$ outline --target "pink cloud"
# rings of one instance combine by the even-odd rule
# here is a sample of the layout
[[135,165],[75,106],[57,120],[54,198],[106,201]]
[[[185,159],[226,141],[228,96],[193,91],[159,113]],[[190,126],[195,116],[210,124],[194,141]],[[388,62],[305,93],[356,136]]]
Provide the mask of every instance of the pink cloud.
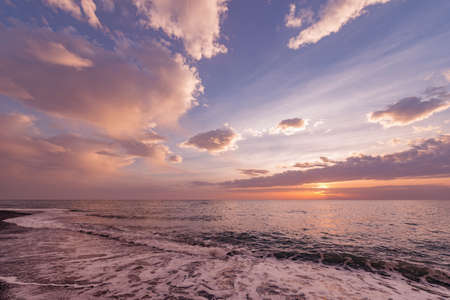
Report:
[[240,135],[234,132],[232,128],[226,127],[225,128],[219,129],[214,130],[198,134],[192,137],[187,141],[181,144],[180,147],[190,148],[194,148],[200,151],[207,151],[211,153],[215,153],[224,152],[229,150],[233,150],[237,148],[236,143],[240,138]]
[[192,57],[198,60],[202,58],[210,58],[220,53],[225,53],[228,49],[218,42],[221,30],[220,25],[221,20],[227,11],[227,0],[198,0],[194,1],[184,0],[133,0],[139,14],[144,17],[142,21],[144,25],[157,30],[160,29],[172,38],[181,39],[188,54]]
[[131,164],[132,160],[126,156],[108,156],[100,155],[96,152],[107,151],[115,152],[110,143],[106,141],[95,140],[72,135],[59,136],[48,138],[40,135],[29,116],[18,114],[11,114],[7,115],[0,115],[0,122],[2,130],[0,133],[0,163],[4,172],[2,173],[18,180],[23,177],[27,177],[33,175],[44,174],[57,176],[67,176],[77,174],[102,175],[111,174],[121,167]]
[[82,17],[81,9],[80,8],[78,4],[73,0],[43,0],[44,3],[56,9],[59,9],[63,11],[67,12],[71,14],[75,17],[79,19]]
[[96,14],[96,5],[94,1],[92,0],[81,0],[81,6],[89,24],[93,27],[97,27],[99,28],[102,26]]
[[27,49],[30,56],[34,56],[37,60],[48,63],[62,66],[73,67],[77,69],[83,69],[81,68],[91,67],[93,64],[91,60],[81,57],[71,52],[65,48],[63,44],[52,42],[44,43],[40,43],[32,40],[28,41],[28,45]]
[[[96,5],[94,0],[82,0],[78,1],[72,0],[42,0],[45,4],[55,9],[61,10],[66,12],[70,14],[74,17],[79,20],[85,20],[93,27],[100,28],[102,26],[96,14]],[[107,3],[106,5],[111,5]]]
[[[293,37],[289,40],[288,47],[292,49],[297,49],[305,45],[316,43],[325,37],[340,30],[342,26],[365,13],[365,9],[369,6],[379,4],[387,3],[391,0],[329,0],[326,4],[322,6],[318,14],[318,20],[301,31],[297,36]],[[292,6],[287,18],[289,19],[291,15],[295,16],[295,6],[292,12]],[[298,20],[293,24],[299,26],[300,22]],[[299,14],[301,15],[305,13],[305,10],[301,10]],[[292,23],[286,23],[287,25]]]
[[137,140],[122,140],[105,137],[101,138],[89,138],[71,134],[67,134],[48,137],[42,135],[36,127],[32,117],[21,114],[0,115],[0,126],[2,130],[0,134],[0,164],[5,174],[20,181],[23,176],[29,177],[32,173],[38,176],[55,176],[54,180],[58,181],[60,177],[83,176],[97,178],[108,176],[122,176],[121,169],[132,164],[139,158],[143,158],[159,162],[180,162],[181,158],[170,151],[167,146],[157,143],[145,144]]
[[292,28],[300,27],[304,24],[307,23],[311,23],[313,20],[314,14],[311,10],[307,9],[300,10],[300,12],[296,13],[296,5],[293,3],[291,3],[289,9],[289,13],[285,17],[285,26],[288,27],[294,27]]
[[170,52],[167,48],[153,41],[126,44],[122,43],[117,53],[100,48],[79,36],[65,32],[53,32],[47,29],[31,29],[23,26],[0,31],[0,39],[5,42],[0,51],[0,93],[21,101],[25,104],[55,116],[80,120],[96,126],[113,136],[117,137],[141,135],[143,130],[151,123],[155,123],[159,126],[173,126],[181,115],[196,104],[195,96],[203,91],[196,69],[187,65],[181,56]]

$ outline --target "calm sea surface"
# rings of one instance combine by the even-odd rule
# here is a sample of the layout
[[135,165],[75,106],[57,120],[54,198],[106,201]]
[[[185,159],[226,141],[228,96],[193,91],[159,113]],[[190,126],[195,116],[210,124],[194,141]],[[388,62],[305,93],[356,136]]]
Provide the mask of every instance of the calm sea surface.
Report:
[[30,230],[0,234],[0,279],[9,283],[11,297],[26,299],[449,299],[450,292],[450,201],[105,201],[0,201],[0,209],[31,211],[32,215],[7,220]]

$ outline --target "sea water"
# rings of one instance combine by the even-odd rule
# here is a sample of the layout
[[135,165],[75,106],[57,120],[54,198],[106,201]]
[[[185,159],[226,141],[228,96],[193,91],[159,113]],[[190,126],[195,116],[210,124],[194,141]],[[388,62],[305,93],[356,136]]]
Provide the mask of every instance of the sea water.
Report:
[[0,233],[0,281],[8,283],[8,295],[13,299],[410,299],[449,299],[450,292],[450,201],[330,201],[326,200],[304,201],[115,201],[12,201],[0,201],[0,209],[31,212],[32,215],[14,218],[6,221],[30,229],[16,233]]

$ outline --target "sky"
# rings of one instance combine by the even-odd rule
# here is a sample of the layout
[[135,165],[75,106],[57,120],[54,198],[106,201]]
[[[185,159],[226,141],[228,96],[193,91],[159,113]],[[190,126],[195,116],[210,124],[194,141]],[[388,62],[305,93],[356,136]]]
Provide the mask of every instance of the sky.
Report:
[[0,0],[0,199],[373,199],[450,199],[450,2],[446,0],[420,1],[408,0],[52,0]]

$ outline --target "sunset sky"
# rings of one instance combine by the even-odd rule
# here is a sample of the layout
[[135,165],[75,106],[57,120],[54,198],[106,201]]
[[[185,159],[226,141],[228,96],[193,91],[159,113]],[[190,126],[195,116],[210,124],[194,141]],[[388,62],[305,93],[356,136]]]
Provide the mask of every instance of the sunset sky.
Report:
[[362,199],[450,199],[450,1],[381,0],[19,0],[0,0],[0,199]]

